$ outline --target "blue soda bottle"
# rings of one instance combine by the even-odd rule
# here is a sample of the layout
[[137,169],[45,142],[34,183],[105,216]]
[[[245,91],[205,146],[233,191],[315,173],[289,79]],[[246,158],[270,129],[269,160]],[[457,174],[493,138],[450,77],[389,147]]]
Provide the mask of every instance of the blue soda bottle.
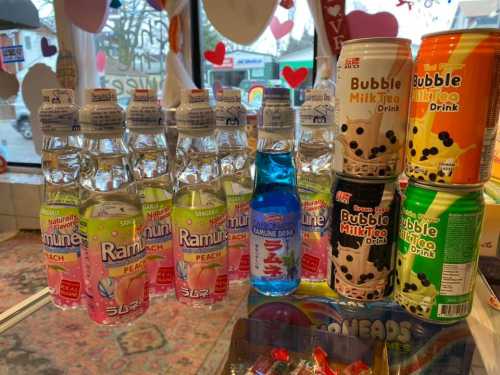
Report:
[[251,283],[256,290],[264,295],[279,296],[291,294],[296,290],[300,282],[300,270],[301,248],[300,244],[301,206],[296,183],[296,172],[293,155],[295,115],[290,105],[290,91],[284,88],[267,88],[264,92],[264,101],[260,112],[257,153],[256,158],[256,172],[254,190],[250,205],[251,229],[250,249]]

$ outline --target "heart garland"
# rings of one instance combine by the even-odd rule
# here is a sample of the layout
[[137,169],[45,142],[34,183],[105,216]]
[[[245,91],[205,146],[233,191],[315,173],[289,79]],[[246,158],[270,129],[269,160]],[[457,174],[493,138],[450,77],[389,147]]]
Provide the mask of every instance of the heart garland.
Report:
[[46,37],[42,37],[41,40],[41,47],[42,55],[45,57],[50,57],[56,54],[57,52],[57,47],[54,45],[50,45],[48,40]]
[[307,77],[308,73],[308,69],[304,67],[299,68],[295,70],[293,69],[289,66],[285,66],[282,71],[282,75],[290,87],[294,89],[304,82]]
[[219,41],[216,45],[214,50],[205,50],[204,55],[205,59],[215,65],[222,65],[224,61],[226,50],[224,43],[220,42]]
[[289,33],[292,29],[294,25],[294,24],[293,20],[289,20],[282,22],[275,16],[273,16],[270,24],[270,28],[273,35],[276,40],[280,39]]

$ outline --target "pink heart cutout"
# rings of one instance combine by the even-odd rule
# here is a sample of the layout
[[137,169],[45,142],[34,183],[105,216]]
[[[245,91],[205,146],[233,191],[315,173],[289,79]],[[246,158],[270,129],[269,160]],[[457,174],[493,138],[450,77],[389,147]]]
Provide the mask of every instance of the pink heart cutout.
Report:
[[308,69],[304,67],[302,67],[296,70],[292,69],[290,66],[285,66],[282,71],[282,74],[286,81],[289,85],[290,87],[295,89],[296,88],[306,79],[308,73]]
[[380,12],[372,15],[362,11],[352,11],[346,17],[349,39],[365,38],[372,37],[395,37],[398,33],[398,23],[396,18],[393,14],[386,12]]
[[85,31],[92,33],[97,33],[101,31],[105,25],[108,17],[110,6],[110,0],[65,0],[64,5],[64,9],[66,14],[73,24]]
[[276,16],[273,16],[273,17],[270,24],[270,28],[272,33],[276,40],[277,40],[283,37],[289,33],[292,29],[294,25],[294,23],[292,20],[288,20],[282,23],[279,20]]
[[204,55],[205,59],[215,65],[222,65],[224,61],[225,53],[225,46],[222,42],[218,42],[214,50],[205,50]]

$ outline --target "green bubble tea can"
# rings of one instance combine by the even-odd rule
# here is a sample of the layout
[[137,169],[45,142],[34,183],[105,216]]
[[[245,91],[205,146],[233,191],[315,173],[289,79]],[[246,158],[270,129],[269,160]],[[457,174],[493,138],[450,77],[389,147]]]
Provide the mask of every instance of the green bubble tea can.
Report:
[[448,189],[427,186],[411,181],[406,191],[406,197],[401,212],[398,245],[398,254],[396,263],[395,300],[410,313],[423,319],[439,323],[451,323],[465,318],[471,312],[473,293],[478,263],[478,242],[484,209],[483,188]]

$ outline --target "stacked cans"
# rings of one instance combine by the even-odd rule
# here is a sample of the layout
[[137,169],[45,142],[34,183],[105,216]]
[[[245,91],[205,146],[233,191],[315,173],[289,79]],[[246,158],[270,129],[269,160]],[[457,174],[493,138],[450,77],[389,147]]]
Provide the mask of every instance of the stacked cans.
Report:
[[395,280],[395,300],[410,313],[424,319],[441,323],[450,323],[464,318],[471,312],[474,282],[476,277],[478,255],[478,243],[484,207],[483,186],[490,176],[491,162],[499,111],[500,67],[500,33],[499,29],[487,30],[473,29],[464,31],[460,30],[424,36],[416,61],[412,82],[412,92],[406,144],[406,173],[410,179],[401,212]]
[[343,46],[337,67],[336,116],[337,136],[335,146],[335,160],[336,180],[333,190],[332,233],[332,253],[328,280],[331,287],[343,296],[363,301],[382,299],[391,293],[396,250],[397,222],[399,211],[399,196],[396,189],[397,177],[402,171],[405,133],[407,122],[412,64],[410,40],[395,38],[371,38],[347,41]]

